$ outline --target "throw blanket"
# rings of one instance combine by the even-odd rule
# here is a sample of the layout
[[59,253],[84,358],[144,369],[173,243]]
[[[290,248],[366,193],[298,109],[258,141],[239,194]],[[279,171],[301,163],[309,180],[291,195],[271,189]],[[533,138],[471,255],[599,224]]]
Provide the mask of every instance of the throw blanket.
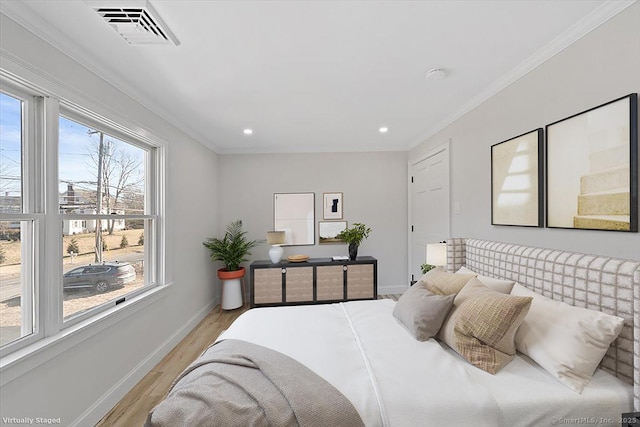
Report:
[[186,369],[176,380],[164,401],[159,404],[150,412],[145,425],[150,427],[207,426],[286,426],[317,427],[334,426],[349,427],[364,426],[358,413],[349,400],[330,384],[303,365],[291,358],[273,350],[241,340],[228,339],[214,344]]

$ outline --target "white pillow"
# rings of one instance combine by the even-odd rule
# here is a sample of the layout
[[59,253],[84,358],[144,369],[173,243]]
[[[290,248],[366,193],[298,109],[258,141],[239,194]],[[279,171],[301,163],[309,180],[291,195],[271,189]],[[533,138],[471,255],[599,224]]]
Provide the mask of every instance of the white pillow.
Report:
[[506,294],[510,293],[514,285],[514,281],[493,278],[491,277],[479,275],[475,272],[463,266],[455,274],[476,274],[479,281],[486,286],[491,289],[497,292]]
[[519,284],[515,284],[510,295],[517,296],[529,296],[533,297],[530,309],[515,335],[516,349],[528,356],[568,387],[578,393],[582,393],[609,347],[619,334],[624,324],[623,318],[584,308],[572,306],[563,302],[553,300],[531,291]]

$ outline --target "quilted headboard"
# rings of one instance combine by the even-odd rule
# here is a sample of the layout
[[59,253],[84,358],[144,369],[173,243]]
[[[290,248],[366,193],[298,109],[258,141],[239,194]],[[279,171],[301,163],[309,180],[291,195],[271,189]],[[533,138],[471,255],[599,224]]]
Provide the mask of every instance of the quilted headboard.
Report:
[[601,363],[601,367],[634,386],[634,405],[636,411],[640,410],[640,262],[636,261],[499,242],[466,238],[447,239],[448,270],[455,271],[464,265],[480,274],[517,281],[522,285],[549,298],[565,302],[572,305],[597,310],[624,318],[626,322],[621,334],[611,346]]

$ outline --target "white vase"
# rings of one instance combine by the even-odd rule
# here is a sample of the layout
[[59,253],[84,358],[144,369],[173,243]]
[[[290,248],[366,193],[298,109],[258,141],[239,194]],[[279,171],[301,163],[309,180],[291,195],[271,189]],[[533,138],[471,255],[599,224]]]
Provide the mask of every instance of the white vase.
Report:
[[270,249],[269,250],[269,256],[272,262],[272,263],[276,263],[280,262],[281,259],[283,254],[283,250],[281,246],[277,245],[272,245]]

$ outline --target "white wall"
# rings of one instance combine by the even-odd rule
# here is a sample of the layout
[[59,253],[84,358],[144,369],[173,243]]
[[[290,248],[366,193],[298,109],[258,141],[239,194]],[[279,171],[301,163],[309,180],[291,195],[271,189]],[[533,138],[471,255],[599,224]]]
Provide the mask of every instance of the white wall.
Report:
[[488,100],[409,152],[411,159],[449,137],[452,141],[452,203],[460,203],[461,214],[452,214],[452,237],[472,237],[633,259],[640,259],[640,233],[562,229],[546,229],[491,225],[491,191],[490,146],[497,143],[633,92],[640,92],[640,3],[636,3]]
[[[273,193],[315,192],[316,244],[312,246],[296,246],[284,247],[284,256],[302,253],[314,257],[348,254],[347,245],[317,245],[317,221],[322,220],[322,193],[327,192],[343,192],[343,217],[350,225],[357,221],[372,228],[371,236],[360,245],[359,255],[369,255],[378,259],[378,293],[402,292],[407,286],[407,167],[406,152],[376,152],[369,153],[266,154],[262,155],[219,155],[220,181],[220,227],[233,220],[241,219],[251,239],[264,239],[267,231],[273,229]],[[265,243],[252,251],[252,260],[267,259],[269,246]]]
[[203,237],[217,233],[217,194],[218,156],[196,142],[119,91],[1,14],[2,67],[14,70],[30,80],[39,82],[68,95],[71,100],[104,116],[143,133],[147,130],[165,141],[168,148],[167,175],[167,235],[169,239],[168,256],[171,286],[156,294],[149,305],[138,310],[142,304],[127,305],[118,314],[79,332],[2,372],[3,382],[23,369],[29,371],[3,385],[0,391],[1,417],[61,418],[61,425],[93,425],[194,326],[196,321],[210,310],[215,302],[215,269],[202,245]]

